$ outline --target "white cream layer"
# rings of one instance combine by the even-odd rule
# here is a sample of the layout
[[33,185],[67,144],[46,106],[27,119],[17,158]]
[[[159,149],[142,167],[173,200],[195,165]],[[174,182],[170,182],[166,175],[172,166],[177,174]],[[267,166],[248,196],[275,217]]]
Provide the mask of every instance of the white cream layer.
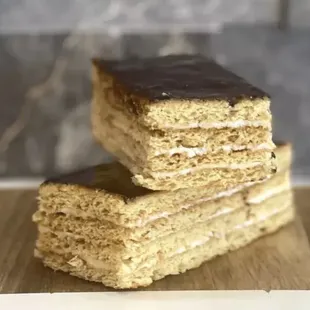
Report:
[[229,164],[225,163],[210,164],[210,163],[197,166],[197,167],[188,168],[175,171],[163,172],[149,172],[150,175],[154,178],[161,179],[173,177],[183,175],[189,174],[195,172],[206,169],[245,169],[260,166],[265,164],[262,162],[251,162],[249,163],[233,163]]
[[161,128],[174,129],[182,129],[201,128],[226,128],[224,127],[233,128],[237,128],[249,126],[256,127],[264,126],[263,127],[271,128],[271,122],[269,121],[256,121],[236,120],[238,121],[222,122],[209,122],[211,123],[203,122],[198,122],[178,124],[167,124],[161,125]]
[[261,216],[256,219],[246,221],[242,224],[237,225],[230,230],[225,233],[226,234],[222,234],[211,232],[209,233],[209,237],[207,237],[193,241],[189,246],[189,248],[182,247],[175,251],[173,255],[180,254],[189,250],[205,244],[212,238],[223,238],[228,234],[233,232],[237,230],[239,230],[258,224],[267,220],[273,216],[284,211],[291,206],[288,206],[290,205],[283,207],[274,210],[267,215]]
[[251,204],[258,204],[271,197],[286,191],[290,190],[290,184],[283,184],[263,192],[256,196],[249,199],[248,200],[247,202]]
[[[191,158],[197,156],[201,156],[211,151],[204,147],[187,147],[179,146],[181,147],[170,148],[172,149],[161,151],[156,151],[155,156],[166,155],[173,156],[171,155],[186,153],[187,156]],[[245,150],[257,151],[258,150],[273,150],[274,148],[273,146],[267,143],[263,143],[256,146],[250,147],[249,147],[245,145],[224,145],[212,150],[214,152],[222,151],[227,152]]]
[[[183,208],[182,206],[178,212],[165,212],[155,215],[153,215],[144,220],[140,220],[133,224],[129,224],[124,227],[132,228],[139,227],[143,227],[149,223],[162,218],[166,218],[181,211],[181,210],[189,208],[184,206]],[[224,214],[227,214],[233,211],[235,209],[231,208],[225,208],[217,212],[208,218],[208,220],[210,220]],[[194,207],[193,206],[203,202],[203,201],[207,201],[212,199],[211,198],[207,198],[205,199],[201,199],[193,204],[190,205],[190,207]],[[197,223],[201,222],[202,221],[197,221]]]
[[290,202],[289,204],[278,208],[269,213],[267,214],[269,215],[263,215],[259,216],[256,220],[250,220],[246,221],[242,224],[236,225],[233,229],[233,230],[237,230],[245,228],[253,225],[254,224],[260,223],[277,214],[282,212],[291,207]]
[[[186,204],[180,206],[177,212],[164,212],[156,214],[154,214],[148,217],[143,219],[139,219],[139,220],[132,224],[122,225],[129,228],[139,227],[142,227],[146,225],[151,222],[161,218],[164,218],[177,213],[183,210],[185,210],[198,205],[204,202],[210,201],[211,200],[215,200],[224,197],[228,197],[248,187],[252,186],[256,182],[249,182],[244,184],[243,184],[223,192],[218,193],[215,195],[207,197],[201,198],[190,203]],[[226,208],[222,210],[221,210],[210,217],[209,219],[211,219],[223,214],[226,214],[234,210],[231,208]]]
[[[182,211],[196,206],[204,202],[218,199],[224,197],[228,197],[244,189],[259,183],[265,182],[268,178],[264,180],[259,182],[248,182],[235,187],[225,191],[220,192],[215,195],[201,198],[186,204],[180,206],[176,212],[167,212],[167,211],[159,213],[152,214],[146,218],[140,219],[132,223],[122,224],[121,227],[132,228],[140,228],[156,220],[163,218],[167,218],[167,217]],[[88,218],[89,217],[87,212],[81,210],[77,210],[73,208],[63,207],[56,212],[61,212],[69,215],[76,216],[80,216],[84,218]],[[234,209],[226,208],[214,214],[212,217],[213,218],[219,215],[228,213]],[[113,222],[110,218],[105,220]],[[118,225],[117,223],[114,224]]]
[[[262,215],[255,219],[246,221],[244,223],[237,225],[225,233],[209,232],[208,236],[193,241],[185,247],[181,247],[174,251],[171,255],[167,256],[167,259],[171,258],[177,255],[191,250],[197,247],[202,246],[208,243],[211,239],[216,238],[220,239],[224,238],[229,234],[235,231],[243,229],[259,224],[284,211],[290,207],[288,204],[287,206],[276,209],[266,215]],[[90,266],[96,269],[107,269],[107,263],[97,259],[92,258],[91,256],[78,254],[75,259],[79,260],[78,256]],[[145,262],[144,264],[139,266],[137,270],[134,270],[129,266],[123,263],[122,268],[129,274],[135,271],[139,270],[143,268],[149,268],[156,265],[157,261],[152,258],[149,262]]]
[[[249,187],[255,184],[261,183],[266,181],[259,182],[249,182],[238,186],[226,191],[221,192],[215,195],[209,197],[205,197],[194,201],[188,204],[181,205],[177,212],[163,212],[151,215],[146,218],[137,220],[136,222],[122,225],[122,227],[133,228],[139,228],[143,227],[151,222],[162,218],[166,218],[172,215],[182,211],[196,206],[204,202],[218,199],[224,197],[228,197]],[[286,191],[290,189],[290,185],[286,184],[269,190],[264,192],[259,196],[247,200],[247,203],[252,204],[258,204],[269,198],[282,192]],[[211,220],[225,214],[227,214],[237,209],[233,208],[226,208],[228,207],[222,209],[210,216],[207,220]],[[71,210],[67,208],[63,208],[61,212],[77,216],[78,215]]]

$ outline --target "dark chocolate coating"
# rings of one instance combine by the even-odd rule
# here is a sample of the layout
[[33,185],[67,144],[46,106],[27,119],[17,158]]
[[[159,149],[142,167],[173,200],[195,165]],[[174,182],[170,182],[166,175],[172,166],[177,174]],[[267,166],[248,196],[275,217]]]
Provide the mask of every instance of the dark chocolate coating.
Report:
[[114,163],[103,164],[91,167],[78,171],[49,179],[42,184],[46,185],[50,183],[54,184],[75,185],[95,190],[104,190],[112,194],[117,194],[129,199],[147,194],[152,192],[152,191],[134,184],[131,179],[132,174],[123,166],[117,162],[112,162]]
[[217,64],[212,60],[199,55],[169,55],[171,56],[141,59],[131,59],[120,61],[106,61],[98,59],[93,60],[94,64],[101,70],[114,77],[115,82],[118,83],[130,93],[146,98],[153,102],[172,99],[187,100],[227,100],[232,106],[242,99],[247,98],[252,99],[270,97],[266,93],[250,84],[246,81]]

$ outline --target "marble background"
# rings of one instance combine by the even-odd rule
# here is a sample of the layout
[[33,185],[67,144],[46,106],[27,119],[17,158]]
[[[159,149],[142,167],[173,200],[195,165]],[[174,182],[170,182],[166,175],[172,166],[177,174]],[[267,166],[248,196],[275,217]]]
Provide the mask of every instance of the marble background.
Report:
[[62,32],[67,30],[94,31],[108,31],[121,33],[136,32],[147,32],[165,30],[171,27],[184,30],[193,30],[202,31],[219,29],[224,24],[239,22],[246,24],[276,21],[279,0],[158,0],[65,0],[0,0],[0,28],[7,32],[25,32],[36,31]]
[[109,160],[109,155],[93,142],[90,132],[89,115],[90,87],[90,58],[94,56],[117,59],[134,56],[143,57],[176,53],[204,53],[271,93],[273,100],[274,129],[275,137],[294,142],[295,155],[294,170],[296,174],[310,175],[310,74],[310,0],[284,1],[270,0],[160,1],[134,1],[116,0],[112,1],[78,0],[65,1],[31,0],[0,0],[0,178],[29,177],[50,175]]

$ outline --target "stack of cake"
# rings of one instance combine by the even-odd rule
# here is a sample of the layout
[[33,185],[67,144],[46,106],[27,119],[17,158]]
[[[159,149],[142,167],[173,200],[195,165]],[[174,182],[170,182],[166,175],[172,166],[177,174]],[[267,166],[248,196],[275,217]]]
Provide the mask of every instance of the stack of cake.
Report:
[[122,62],[123,63],[94,60],[94,94],[92,118],[94,135],[104,148],[117,156],[120,161],[133,173],[136,184],[155,190],[172,190],[206,185],[240,183],[265,179],[274,169],[272,159],[273,142],[272,144],[270,102],[268,95],[211,61],[199,56],[169,56],[160,58]]
[[[152,59],[117,62],[94,61],[94,94],[92,118],[94,136],[108,150],[118,158],[119,162],[101,165],[49,180],[42,184],[39,191],[39,209],[33,217],[39,231],[35,255],[43,260],[44,264],[56,270],[61,270],[82,278],[117,288],[132,288],[149,285],[152,281],[193,268],[214,257],[238,248],[265,234],[273,232],[293,219],[294,211],[289,179],[291,156],[290,145],[281,144],[275,151],[271,136],[271,117],[267,95],[211,61],[199,56],[169,56]],[[275,162],[277,156],[277,173]]]

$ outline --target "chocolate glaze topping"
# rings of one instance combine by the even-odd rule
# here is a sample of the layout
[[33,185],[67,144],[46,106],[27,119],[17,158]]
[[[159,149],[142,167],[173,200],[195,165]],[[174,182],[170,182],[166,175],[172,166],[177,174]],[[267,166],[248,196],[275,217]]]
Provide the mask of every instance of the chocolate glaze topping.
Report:
[[171,56],[141,59],[131,59],[120,61],[106,61],[98,59],[93,60],[94,64],[105,72],[113,76],[116,82],[133,94],[144,97],[153,102],[172,99],[187,100],[185,99],[208,100],[227,100],[232,106],[237,103],[240,99],[247,98],[251,99],[269,97],[265,92],[251,85],[243,79],[234,74],[217,64],[212,60],[199,55],[169,55]]
[[131,179],[131,173],[123,166],[117,162],[112,162],[114,163],[103,164],[87,168],[83,170],[78,171],[68,174],[62,175],[58,177],[51,178],[44,182],[43,186],[50,183],[57,184],[76,185],[95,190],[104,190],[110,193],[115,194],[121,195],[125,198],[132,198],[145,195],[152,192],[152,191],[134,184]]

